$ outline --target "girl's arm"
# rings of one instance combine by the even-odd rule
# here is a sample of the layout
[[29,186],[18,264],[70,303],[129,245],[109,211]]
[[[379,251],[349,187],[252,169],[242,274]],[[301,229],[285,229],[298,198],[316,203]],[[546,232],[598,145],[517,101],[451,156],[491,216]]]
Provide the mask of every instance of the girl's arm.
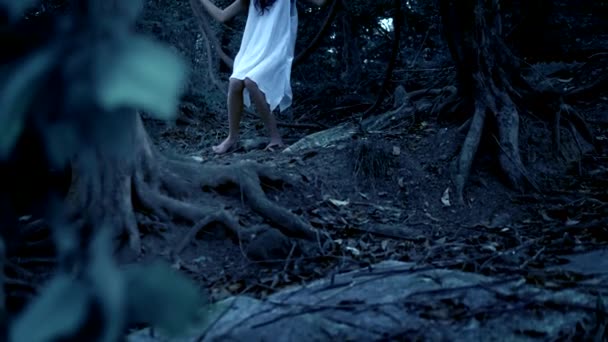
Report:
[[310,2],[314,4],[319,6],[323,6],[327,1],[328,0],[307,0]]
[[209,0],[201,0],[201,3],[213,18],[222,23],[226,22],[247,9],[248,1],[246,0],[236,0],[230,5],[224,9],[221,9]]

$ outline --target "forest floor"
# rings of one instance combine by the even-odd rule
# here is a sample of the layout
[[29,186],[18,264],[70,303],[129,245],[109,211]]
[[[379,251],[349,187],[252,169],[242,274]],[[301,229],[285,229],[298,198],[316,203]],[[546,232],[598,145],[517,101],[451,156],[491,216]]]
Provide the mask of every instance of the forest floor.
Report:
[[[156,144],[165,153],[191,156],[203,163],[233,164],[246,159],[272,166],[279,173],[298,175],[299,182],[280,189],[266,189],[270,198],[310,222],[312,226],[328,233],[334,241],[334,249],[325,255],[287,258],[270,264],[248,260],[241,246],[222,235],[200,234],[182,253],[179,267],[208,290],[211,299],[216,300],[237,294],[245,294],[260,298],[286,287],[387,260],[407,261],[422,265],[462,270],[491,276],[520,275],[530,284],[550,289],[578,287],[587,292],[606,294],[608,289],[592,282],[593,277],[608,270],[608,234],[605,217],[608,212],[608,154],[601,152],[587,154],[581,161],[551,173],[536,173],[543,193],[518,193],[505,187],[492,167],[496,164],[483,147],[466,189],[466,205],[458,205],[453,193],[450,175],[450,162],[456,154],[463,137],[454,127],[439,125],[434,118],[422,117],[394,131],[362,136],[327,147],[294,154],[264,151],[263,146],[219,156],[212,154],[211,147],[225,137],[225,122],[222,114],[203,115],[200,122],[192,124],[146,121],[147,127]],[[205,194],[200,200],[232,212],[244,227],[268,224],[242,201],[237,191],[230,196],[220,193]],[[579,109],[586,115],[603,147],[608,147],[608,118],[605,114],[608,104],[607,99],[597,99],[594,103],[582,104]],[[149,257],[155,257],[183,239],[189,227],[176,227],[159,239],[154,235],[144,235],[143,242]],[[258,119],[250,115],[244,115],[242,141],[253,141],[266,135]],[[382,172],[356,167],[365,153],[375,154]],[[289,144],[314,131],[282,128],[285,140]],[[330,127],[336,122],[323,122]]]

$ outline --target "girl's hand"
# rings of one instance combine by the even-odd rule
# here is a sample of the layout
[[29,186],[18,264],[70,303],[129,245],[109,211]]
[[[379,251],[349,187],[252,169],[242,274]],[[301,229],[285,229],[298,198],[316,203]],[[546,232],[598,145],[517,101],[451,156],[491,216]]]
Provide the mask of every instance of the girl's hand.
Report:
[[200,0],[203,6],[214,19],[222,23],[224,23],[228,21],[237,15],[247,10],[248,0],[236,0],[230,5],[224,9],[221,9],[209,0]]

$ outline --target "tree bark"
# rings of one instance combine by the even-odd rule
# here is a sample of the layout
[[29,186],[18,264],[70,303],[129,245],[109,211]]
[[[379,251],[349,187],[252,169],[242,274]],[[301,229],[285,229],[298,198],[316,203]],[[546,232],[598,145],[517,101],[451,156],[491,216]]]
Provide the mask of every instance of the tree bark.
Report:
[[511,186],[522,190],[526,178],[525,169],[520,157],[519,146],[519,113],[515,101],[521,97],[515,87],[525,85],[516,59],[502,39],[502,27],[499,0],[467,0],[463,1],[449,0],[440,0],[440,9],[443,22],[443,32],[453,59],[456,65],[458,86],[460,98],[465,100],[459,108],[473,111],[473,118],[459,157],[455,163],[455,174],[454,181],[458,195],[463,201],[463,191],[484,130],[493,123],[495,127],[494,140],[498,145],[499,163]]
[[537,85],[523,76],[519,61],[505,43],[503,35],[500,0],[440,0],[440,10],[443,26],[443,33],[456,66],[458,91],[441,106],[443,114],[450,115],[461,112],[473,113],[465,140],[459,156],[454,163],[454,182],[458,198],[464,203],[463,193],[478,147],[483,137],[490,137],[491,142],[495,144],[500,168],[513,188],[523,190],[530,186],[539,189],[533,179],[529,176],[520,156],[519,138],[520,124],[520,115],[522,110],[535,112],[535,116],[553,123],[553,133],[556,149],[560,149],[560,129],[564,126],[572,131],[576,130],[590,143],[594,143],[593,135],[582,117],[569,105],[563,101],[576,94],[577,90],[564,91],[550,87]]
[[343,39],[342,54],[342,63],[345,68],[342,74],[342,81],[350,85],[356,83],[360,80],[362,71],[362,63],[356,30],[351,23],[353,19],[347,8],[345,8],[340,19],[342,26],[342,35]]

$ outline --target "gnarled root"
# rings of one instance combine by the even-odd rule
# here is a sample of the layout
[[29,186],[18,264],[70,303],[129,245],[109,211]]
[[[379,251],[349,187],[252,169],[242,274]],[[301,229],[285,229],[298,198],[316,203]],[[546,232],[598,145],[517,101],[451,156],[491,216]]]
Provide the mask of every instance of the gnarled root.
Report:
[[82,227],[103,224],[116,230],[116,237],[127,235],[130,248],[139,253],[141,249],[141,239],[135,214],[138,210],[159,221],[170,222],[177,219],[195,224],[174,252],[179,253],[200,231],[213,222],[220,222],[234,238],[241,238],[246,231],[241,227],[237,218],[227,211],[209,206],[192,204],[188,198],[207,189],[219,189],[226,185],[233,185],[240,189],[241,195],[250,207],[273,224],[286,236],[314,241],[320,236],[307,222],[288,210],[268,199],[262,185],[265,181],[289,183],[295,181],[286,176],[279,175],[271,168],[254,162],[246,161],[231,165],[203,165],[183,160],[169,160],[154,149],[138,117],[135,132],[133,153],[113,154],[97,152],[81,156],[73,162],[73,181],[68,199],[70,218]]
[[583,120],[573,109],[562,102],[563,94],[555,93],[535,88],[522,74],[518,59],[513,55],[500,36],[502,28],[500,1],[468,1],[464,2],[440,0],[440,9],[443,21],[443,30],[452,56],[456,64],[459,93],[448,98],[440,108],[439,118],[446,112],[451,118],[457,108],[473,108],[473,117],[467,122],[468,130],[460,155],[454,164],[454,181],[458,198],[464,203],[463,191],[482,137],[485,130],[489,129],[487,136],[493,136],[496,143],[499,164],[511,187],[522,190],[528,186],[539,188],[528,174],[520,156],[519,142],[520,108],[533,108],[540,102],[545,102],[540,106],[542,110],[556,103],[561,106],[558,111],[553,110],[548,120],[554,119],[554,143],[558,149],[561,139],[559,134],[562,124],[573,126],[589,141],[594,141],[591,132]]
[[261,179],[266,179],[272,181],[290,181],[285,178],[277,176],[269,167],[256,163],[244,161],[235,165],[223,166],[208,166],[205,173],[207,176],[203,182],[203,186],[216,187],[227,184],[232,184],[239,185],[242,193],[250,206],[255,211],[278,226],[282,233],[290,237],[303,238],[309,240],[313,240],[317,238],[317,232],[306,222],[286,209],[269,200],[265,194],[261,184]]
[[459,156],[455,161],[455,168],[454,181],[457,197],[460,203],[464,204],[464,188],[466,183],[478,148],[480,143],[485,122],[486,111],[486,107],[480,104],[477,104],[473,117]]

